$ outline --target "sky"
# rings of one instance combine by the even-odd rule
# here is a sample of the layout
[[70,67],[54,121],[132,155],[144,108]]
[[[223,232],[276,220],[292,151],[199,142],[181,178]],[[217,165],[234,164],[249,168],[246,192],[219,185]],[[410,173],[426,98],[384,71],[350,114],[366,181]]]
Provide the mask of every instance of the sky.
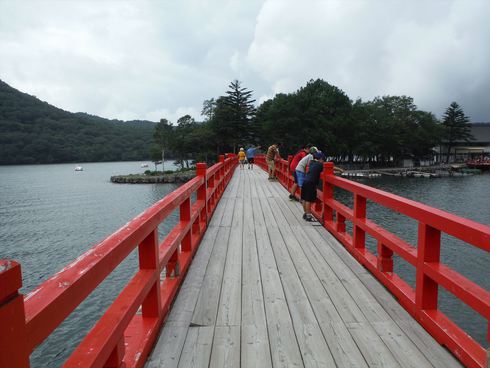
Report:
[[473,122],[490,122],[490,0],[301,0],[198,0],[126,1],[46,1],[0,0],[0,79],[13,87],[68,111],[88,113],[108,118],[125,120],[140,119],[155,121],[165,118],[175,123],[179,117],[188,114],[200,121],[203,101],[224,95],[230,82],[238,78],[253,94],[258,104],[280,93],[293,93],[312,79],[320,78],[341,89],[353,100],[360,98],[365,101],[384,95],[410,95],[419,109],[433,112],[439,119],[452,101],[458,102]]

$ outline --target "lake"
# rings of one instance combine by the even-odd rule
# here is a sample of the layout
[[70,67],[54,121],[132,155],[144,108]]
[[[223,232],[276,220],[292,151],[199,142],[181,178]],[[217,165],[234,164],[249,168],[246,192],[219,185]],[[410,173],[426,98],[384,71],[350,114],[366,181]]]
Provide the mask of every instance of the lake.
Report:
[[[149,184],[145,185],[113,184],[109,181],[110,176],[142,172],[149,168],[141,168],[141,162],[118,162],[114,163],[82,163],[84,171],[74,172],[75,164],[16,166],[0,166],[0,258],[13,259],[21,263],[24,285],[21,292],[25,294],[146,209],[177,187],[173,184]],[[490,174],[464,177],[428,179],[422,178],[375,178],[361,180],[366,184],[449,211],[485,224],[490,224],[490,197],[488,193]],[[32,367],[60,366],[85,334],[108,306],[113,297],[136,270],[137,258],[134,251],[59,328],[31,356]],[[489,267],[490,255],[449,237],[443,237],[442,260],[470,279],[489,290],[490,286]],[[440,291],[440,308],[482,344],[486,345],[486,321],[446,292]],[[416,223],[390,211],[368,203],[368,215],[376,221],[412,244],[416,245]],[[415,278],[413,267],[395,257],[395,268],[407,282],[413,285]],[[178,220],[178,210],[159,227],[161,239]],[[336,196],[348,205],[352,203],[351,196],[337,190]],[[375,251],[374,239],[368,239],[368,247]],[[165,163],[165,169],[173,168],[172,163]]]

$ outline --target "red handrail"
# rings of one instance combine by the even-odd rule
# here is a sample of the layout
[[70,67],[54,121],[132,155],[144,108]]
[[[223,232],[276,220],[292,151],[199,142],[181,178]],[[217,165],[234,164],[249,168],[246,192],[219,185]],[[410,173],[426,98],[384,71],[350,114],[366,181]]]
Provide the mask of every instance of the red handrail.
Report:
[[[20,265],[16,261],[0,260],[0,367],[29,367],[29,355],[42,343],[133,250],[137,247],[139,256],[139,269],[65,363],[64,367],[139,367],[143,366],[184,277],[220,198],[231,178],[238,161],[233,154],[227,154],[226,160],[222,154],[218,163],[209,168],[203,163],[196,164],[196,177],[169,194],[147,210],[91,249],[46,281],[25,297],[18,292],[22,284]],[[181,219],[159,245],[158,241],[158,226],[178,207]],[[165,269],[166,277],[161,281],[160,274]],[[196,192],[196,200],[191,204],[191,197]]]
[[[490,320],[490,292],[471,281],[449,267],[440,262],[441,233],[445,233],[490,253],[490,227],[399,196],[339,177],[334,176],[332,163],[325,163],[322,175],[322,191],[318,190],[317,201],[312,209],[313,214],[345,247],[350,253],[374,275],[396,296],[400,303],[439,343],[445,345],[465,366],[484,368],[490,367],[490,350],[486,349],[468,335],[438,308],[438,288],[441,286],[486,319]],[[418,243],[416,248],[367,218],[366,207],[367,199],[418,221]],[[393,271],[393,253],[395,253],[416,268],[416,285],[415,290]],[[276,175],[280,183],[289,190],[292,186],[292,178],[289,171],[290,156],[288,160],[276,159]],[[354,201],[352,209],[334,199],[334,186],[352,193]],[[366,248],[366,233],[378,241],[377,256]],[[267,172],[267,167],[264,156],[257,156],[255,162]],[[346,230],[345,220],[352,222],[352,237]],[[486,328],[489,343],[490,341],[490,322]]]

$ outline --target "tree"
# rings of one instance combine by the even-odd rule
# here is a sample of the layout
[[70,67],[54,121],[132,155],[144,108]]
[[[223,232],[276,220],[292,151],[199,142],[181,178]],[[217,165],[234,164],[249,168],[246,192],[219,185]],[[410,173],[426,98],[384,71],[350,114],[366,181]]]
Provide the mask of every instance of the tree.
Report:
[[195,154],[195,145],[193,132],[196,128],[196,123],[194,119],[189,115],[185,115],[178,119],[176,128],[174,132],[172,141],[171,146],[173,150],[178,156],[178,161],[182,169],[185,163],[187,168],[189,167],[188,160],[188,154]]
[[443,116],[443,120],[442,125],[444,129],[444,137],[447,144],[447,148],[446,163],[448,163],[451,149],[457,141],[463,141],[467,142],[475,138],[471,135],[471,126],[469,123],[469,118],[464,114],[463,110],[456,102],[452,102],[445,112]]
[[166,171],[164,169],[165,155],[165,151],[169,146],[172,140],[173,132],[173,128],[167,119],[161,119],[159,123],[156,124],[154,134],[155,143],[157,144],[161,151],[162,165],[162,171]]
[[205,101],[204,105],[203,112],[209,119],[210,127],[216,138],[216,142],[217,153],[225,151],[235,151],[238,144],[245,141],[250,141],[254,135],[252,131],[253,124],[253,120],[255,116],[255,108],[253,104],[256,101],[252,99],[252,92],[241,86],[240,81],[236,80],[230,83],[226,96],[222,96],[215,100],[214,99]]

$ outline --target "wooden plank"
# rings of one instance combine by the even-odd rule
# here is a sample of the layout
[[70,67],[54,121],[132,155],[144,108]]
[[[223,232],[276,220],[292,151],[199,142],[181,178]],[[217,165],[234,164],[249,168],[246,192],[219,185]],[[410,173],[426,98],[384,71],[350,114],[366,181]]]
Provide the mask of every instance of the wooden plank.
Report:
[[[331,234],[322,227],[315,226],[304,231],[311,231],[315,230],[324,238],[317,241],[319,245],[325,240],[329,246],[322,246],[325,259],[332,260],[332,264],[337,265],[336,271],[340,274],[343,282],[352,294],[358,298],[359,305],[363,305],[363,312],[367,317],[369,321],[385,321],[394,320],[398,325],[388,324],[389,331],[376,331],[380,334],[395,335],[401,331],[411,340],[406,342],[412,350],[414,344],[418,349],[435,367],[460,367],[459,362],[445,349],[438,344],[399,304],[393,297],[363,266],[359,264]],[[303,212],[295,203],[284,200],[294,217],[286,216],[290,222]],[[358,278],[347,277],[349,268]],[[416,349],[413,354],[418,354]],[[339,259],[334,256],[338,255]]]
[[164,328],[154,349],[147,363],[147,368],[155,368],[164,367],[173,368],[177,367],[187,334],[188,327],[183,327],[173,326],[170,328]]
[[192,318],[191,324],[195,326],[207,326],[215,324],[222,283],[224,266],[226,257],[228,241],[230,232],[230,227],[219,227],[215,245],[210,259]]
[[212,227],[219,226],[221,222],[224,213],[228,200],[228,199],[222,197],[217,206],[208,224],[208,227]]
[[374,331],[371,325],[367,322],[360,323],[348,323],[347,326],[351,334],[362,352],[365,359],[370,367],[383,367],[390,368],[401,367],[384,343],[382,342],[380,338]]
[[208,326],[204,327],[190,327],[186,339],[178,365],[178,368],[207,368],[209,364],[212,346],[214,331],[214,327]]
[[240,366],[240,326],[216,326],[215,331],[212,348],[210,364],[209,366],[218,368],[220,367],[227,368]]
[[218,230],[218,227],[208,229],[198,249],[174,304],[165,323],[158,341],[151,354],[148,359],[148,363],[150,367],[166,366],[175,367],[179,360],[193,313],[207,266],[214,246]]
[[384,342],[400,365],[405,368],[421,368],[432,367],[432,365],[426,358],[403,332],[395,322],[391,321],[385,322],[377,322],[371,323],[376,331]]
[[[275,216],[289,252],[297,270],[301,281],[319,324],[326,341],[332,353],[333,358],[338,366],[347,367],[367,367],[366,363],[361,353],[346,327],[342,322],[341,318],[305,254],[298,240],[286,220],[277,203],[271,203]],[[276,197],[275,201],[279,201]]]
[[254,224],[254,216],[252,204],[251,182],[250,179],[252,173],[249,171],[245,179],[243,239],[242,294],[242,318],[241,341],[241,366],[253,368],[261,366],[266,367],[272,367],[272,363],[271,356],[265,311],[257,249]]
[[[235,204],[232,218],[230,234],[228,241],[228,248],[225,265],[217,318],[216,323],[217,326],[226,326],[230,325],[239,326],[241,322],[241,282],[242,260],[242,243],[243,223],[243,182],[241,179],[238,184],[237,195],[241,194],[242,196],[235,199]],[[241,170],[234,175],[241,178],[243,170]]]
[[[294,331],[293,326],[284,294],[273,254],[262,211],[258,198],[254,198],[252,202],[254,217],[254,222],[257,245],[258,255],[267,322],[267,327],[270,344],[272,362],[274,367],[304,367],[303,362]],[[257,197],[263,196],[263,192],[256,190]],[[253,186],[257,186],[256,176],[254,174]]]
[[205,274],[215,243],[218,231],[218,227],[210,227],[207,231],[197,251],[184,281],[165,323],[165,326],[180,326],[184,327],[190,324]]
[[305,367],[315,366],[316,367],[328,367],[335,366],[334,361],[323,335],[320,327],[304,290],[288,251],[284,244],[284,240],[274,219],[274,215],[270,207],[270,203],[273,199],[267,200],[262,197],[260,201],[273,251],[281,278],[287,303]]
[[[354,259],[341,244],[332,242],[333,237],[326,229],[320,228],[314,229],[325,239],[331,244],[331,248],[353,272],[357,274],[360,280],[390,317],[391,320],[395,321],[403,332],[417,347],[431,363],[435,367],[439,368],[448,367],[454,368],[462,366],[456,358],[436,341],[429,333],[424,330],[396,300],[388,290],[381,284]],[[359,267],[364,270],[359,272]]]
[[[311,240],[306,235],[306,231],[315,231],[314,228],[306,224],[303,226],[296,217],[288,217],[294,228],[294,233],[284,235],[287,244],[291,242],[291,238],[297,235],[300,240],[306,255],[310,255],[310,261],[320,277],[327,273],[329,281],[329,285],[334,285],[334,287],[326,287],[326,289],[340,313],[343,306],[345,306],[350,310],[354,311],[364,328],[362,337],[357,331],[353,336],[365,359],[371,364],[380,364],[379,358],[388,360],[393,357],[386,353],[388,350],[384,343],[378,336],[378,334],[370,324],[368,319],[364,318],[361,310],[364,306],[360,307],[343,283],[348,279],[353,280],[354,276],[350,271],[338,270],[331,265],[336,263],[338,258],[334,253],[334,258],[326,262],[322,257]],[[280,223],[281,231],[286,232],[289,225],[286,220],[282,215],[280,207],[285,209],[283,203],[281,207],[281,200],[276,200],[274,206],[276,217]],[[291,255],[294,260],[302,255],[298,252]],[[371,349],[364,343],[365,341],[371,341]],[[374,349],[378,353],[374,355],[371,353]],[[303,267],[303,272],[307,271],[307,267]],[[339,308],[339,301],[342,306]],[[318,270],[323,270],[323,272],[318,272]],[[357,326],[357,322],[352,325]],[[323,267],[328,264],[329,267]],[[335,272],[339,271],[340,275]]]

